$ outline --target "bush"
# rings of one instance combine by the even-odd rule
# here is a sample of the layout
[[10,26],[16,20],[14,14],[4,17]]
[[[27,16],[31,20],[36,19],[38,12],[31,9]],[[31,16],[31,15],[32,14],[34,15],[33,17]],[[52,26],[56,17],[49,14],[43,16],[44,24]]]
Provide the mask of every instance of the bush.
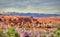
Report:
[[[19,37],[18,33],[15,29],[15,28],[8,26],[9,27],[5,30],[0,28],[0,37]],[[5,33],[4,34],[4,32],[5,32]]]
[[19,37],[18,33],[14,28],[9,26],[6,31],[6,37]]
[[55,37],[60,37],[60,26],[58,26],[56,32]]
[[3,33],[2,29],[0,27],[0,37],[2,37],[2,33]]

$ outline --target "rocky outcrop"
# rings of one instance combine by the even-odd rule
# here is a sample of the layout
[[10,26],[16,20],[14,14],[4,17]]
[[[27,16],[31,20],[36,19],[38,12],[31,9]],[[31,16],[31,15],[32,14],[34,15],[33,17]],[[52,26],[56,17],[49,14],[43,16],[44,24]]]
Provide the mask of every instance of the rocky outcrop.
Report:
[[57,26],[60,22],[60,17],[56,16],[58,17],[38,17],[26,16],[22,16],[10,15],[0,15],[0,24],[2,22],[6,24],[4,25],[9,25],[19,27],[25,27],[26,26],[30,28],[53,28]]

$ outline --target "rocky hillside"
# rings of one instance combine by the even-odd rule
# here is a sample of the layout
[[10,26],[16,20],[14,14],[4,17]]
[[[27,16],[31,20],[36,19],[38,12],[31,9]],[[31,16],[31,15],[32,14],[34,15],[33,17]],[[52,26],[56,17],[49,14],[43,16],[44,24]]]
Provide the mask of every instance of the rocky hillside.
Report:
[[60,24],[60,16],[56,16],[48,17],[39,17],[27,16],[23,16],[11,15],[0,15],[0,26],[3,25],[8,25],[18,27],[22,27],[35,28],[54,28]]
[[46,17],[48,16],[42,17],[38,17],[30,16],[26,16],[12,15],[7,15],[3,14],[5,15],[0,14],[0,36],[3,37],[56,37],[54,36],[58,37],[58,34],[60,37],[60,32],[59,34],[60,30],[60,16],[56,16]]

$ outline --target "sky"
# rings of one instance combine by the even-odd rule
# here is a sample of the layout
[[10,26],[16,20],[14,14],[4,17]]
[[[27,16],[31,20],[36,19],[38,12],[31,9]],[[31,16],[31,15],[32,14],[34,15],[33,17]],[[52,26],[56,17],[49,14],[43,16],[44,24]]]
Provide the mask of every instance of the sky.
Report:
[[5,12],[17,12],[30,13],[28,12],[35,13],[44,13],[48,14],[46,13],[53,14],[60,14],[60,0],[0,0],[0,13],[4,11]]

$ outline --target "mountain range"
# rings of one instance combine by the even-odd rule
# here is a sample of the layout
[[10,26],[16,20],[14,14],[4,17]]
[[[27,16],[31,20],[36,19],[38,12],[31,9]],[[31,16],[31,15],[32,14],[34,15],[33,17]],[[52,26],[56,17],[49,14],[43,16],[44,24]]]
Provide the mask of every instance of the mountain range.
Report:
[[37,17],[41,17],[48,16],[46,17],[55,16],[60,16],[60,14],[45,14],[33,13],[27,13],[19,12],[21,13],[17,12],[7,12],[4,14],[10,15],[14,15],[25,16],[32,16]]

